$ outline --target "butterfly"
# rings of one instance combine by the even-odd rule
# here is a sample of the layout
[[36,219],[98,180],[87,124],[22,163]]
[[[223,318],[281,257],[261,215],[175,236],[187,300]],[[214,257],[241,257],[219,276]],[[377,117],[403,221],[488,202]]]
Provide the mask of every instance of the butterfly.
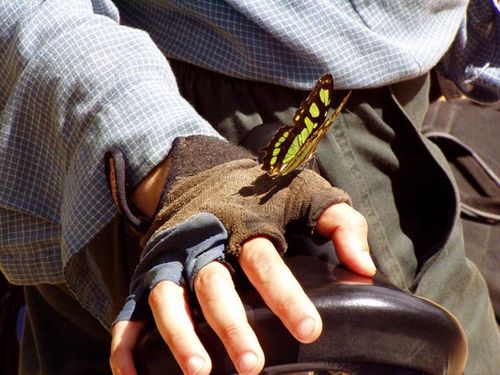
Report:
[[345,105],[350,96],[351,92],[347,94],[340,104],[328,119],[327,114],[330,107],[333,91],[333,79],[330,74],[326,74],[318,80],[314,88],[308,96],[301,104],[297,110],[292,120],[292,125],[288,125],[281,127],[266,146],[261,150],[264,154],[262,160],[263,168],[269,176],[273,177],[286,175],[310,159],[315,153],[318,145],[328,129],[332,124]]

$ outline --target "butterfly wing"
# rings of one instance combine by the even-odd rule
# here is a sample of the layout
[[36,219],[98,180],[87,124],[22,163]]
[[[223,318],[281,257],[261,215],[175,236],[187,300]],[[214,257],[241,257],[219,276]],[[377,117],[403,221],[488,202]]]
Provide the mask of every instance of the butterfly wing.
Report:
[[315,154],[317,147],[329,128],[345,105],[350,96],[351,92],[349,92],[331,116],[319,126],[315,127],[314,131],[306,137],[304,134],[298,134],[294,139],[285,157],[279,173],[281,175],[285,175],[289,173],[311,158]]
[[263,167],[270,176],[286,175],[306,161],[314,154],[319,143],[328,128],[333,122],[345,104],[349,96],[346,96],[340,105],[328,120],[326,120],[327,113],[330,105],[333,91],[333,79],[331,75],[327,74],[320,79],[307,98],[301,104],[297,110],[293,118],[293,125],[285,126],[279,129],[268,144],[263,150],[265,153],[263,160]]

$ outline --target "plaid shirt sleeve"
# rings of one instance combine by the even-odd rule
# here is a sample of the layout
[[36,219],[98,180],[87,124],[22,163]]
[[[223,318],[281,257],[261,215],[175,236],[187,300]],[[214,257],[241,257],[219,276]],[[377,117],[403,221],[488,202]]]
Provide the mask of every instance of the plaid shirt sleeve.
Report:
[[218,135],[179,95],[175,80],[165,58],[145,32],[117,25],[117,9],[108,1],[63,0],[37,1],[3,1],[0,5],[0,126],[0,267],[12,283],[60,282],[63,278],[64,267],[76,252],[98,232],[115,214],[105,182],[103,156],[110,147],[122,148],[128,159],[132,187],[166,156],[175,137],[195,134]]

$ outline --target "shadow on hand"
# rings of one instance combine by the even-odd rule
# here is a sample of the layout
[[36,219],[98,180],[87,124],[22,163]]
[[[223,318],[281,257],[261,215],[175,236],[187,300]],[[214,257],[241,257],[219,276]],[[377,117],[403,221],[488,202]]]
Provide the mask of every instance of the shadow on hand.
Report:
[[265,174],[260,175],[252,184],[253,185],[246,186],[240,189],[239,194],[242,196],[262,196],[258,204],[264,204],[272,198],[276,193],[285,188],[288,187],[294,178],[300,171],[294,171],[284,176],[270,177],[269,175]]

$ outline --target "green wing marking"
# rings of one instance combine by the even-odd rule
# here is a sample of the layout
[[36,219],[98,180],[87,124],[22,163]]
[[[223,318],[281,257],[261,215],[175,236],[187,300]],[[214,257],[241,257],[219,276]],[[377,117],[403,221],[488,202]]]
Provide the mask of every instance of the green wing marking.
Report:
[[351,93],[349,92],[336,109],[331,116],[327,119],[327,115],[330,105],[333,92],[333,79],[331,75],[327,74],[320,79],[309,95],[301,104],[297,110],[292,120],[292,125],[287,125],[279,129],[267,145],[261,150],[265,153],[263,159],[263,169],[267,171],[268,175],[273,177],[287,174],[311,158],[316,151],[318,145],[328,129],[345,105]]

